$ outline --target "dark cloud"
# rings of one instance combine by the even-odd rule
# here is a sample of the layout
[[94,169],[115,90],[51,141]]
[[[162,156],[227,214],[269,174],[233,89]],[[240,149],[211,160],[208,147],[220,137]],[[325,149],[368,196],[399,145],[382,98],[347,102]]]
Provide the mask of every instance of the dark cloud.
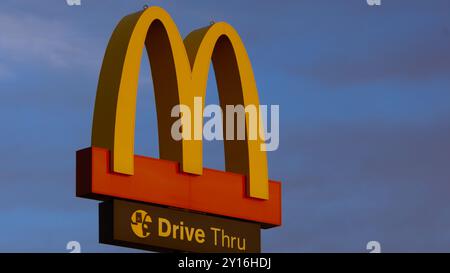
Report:
[[[264,251],[365,251],[366,242],[373,240],[381,241],[383,251],[446,251],[450,241],[448,211],[450,144],[450,115],[448,108],[450,81],[443,79],[450,72],[449,1],[383,1],[382,7],[374,9],[367,6],[364,0],[345,1],[235,1],[157,1],[152,3],[167,8],[184,34],[213,20],[225,20],[233,24],[241,34],[252,60],[263,103],[280,103],[282,125],[280,150],[269,154],[271,178],[283,181],[283,227],[264,232]],[[72,9],[64,5],[64,1],[26,1],[6,0],[1,3],[0,21],[8,38],[0,43],[0,121],[2,125],[0,149],[0,205],[3,209],[2,215],[11,222],[0,239],[0,251],[64,251],[67,240],[79,240],[86,251],[117,251],[121,249],[98,246],[97,202],[74,198],[75,150],[89,146],[92,114],[98,71],[109,36],[118,20],[125,14],[140,9],[146,1],[85,1],[80,9]],[[157,156],[156,126],[151,85],[148,80],[142,80],[139,94],[136,143],[138,154]],[[223,150],[218,143],[205,145],[205,166],[223,169]],[[28,214],[36,223],[36,229],[25,229],[29,223]],[[148,77],[148,64],[143,64],[142,76]],[[36,46],[27,51],[29,40]]]
[[450,192],[448,161],[450,163],[450,126],[445,120],[424,125],[414,124],[382,123],[346,123],[324,124],[314,129],[293,132],[281,140],[285,150],[271,156],[271,168],[284,183],[284,227],[279,231],[268,231],[266,237],[267,242],[266,249],[273,251],[281,249],[285,251],[319,252],[324,251],[349,251],[364,252],[367,241],[376,240],[381,242],[384,251],[405,251],[409,252],[426,251],[448,251],[450,233],[447,228],[450,223],[448,216],[450,205],[447,200]]
[[296,52],[297,58],[286,60],[279,66],[284,66],[285,70],[292,75],[305,80],[311,79],[327,85],[338,86],[361,84],[369,84],[388,80],[416,82],[422,80],[428,80],[437,77],[445,77],[450,71],[450,37],[449,33],[450,21],[446,12],[449,7],[448,1],[436,1],[432,3],[424,1],[385,1],[380,8],[376,9],[349,1],[343,4],[334,3],[333,8],[322,6],[323,16],[319,19],[310,15],[305,11],[290,28],[292,34],[280,38],[290,52]]
[[420,35],[421,39],[407,39],[401,42],[396,42],[388,39],[384,39],[385,47],[381,49],[368,44],[361,54],[352,54],[352,48],[348,47],[342,48],[337,56],[324,55],[318,62],[302,65],[293,71],[298,75],[309,76],[320,82],[335,85],[343,85],[362,84],[368,82],[377,82],[385,80],[410,81],[427,80],[434,77],[446,77],[450,72],[450,35],[446,34],[446,27],[436,30],[431,30],[429,34]]

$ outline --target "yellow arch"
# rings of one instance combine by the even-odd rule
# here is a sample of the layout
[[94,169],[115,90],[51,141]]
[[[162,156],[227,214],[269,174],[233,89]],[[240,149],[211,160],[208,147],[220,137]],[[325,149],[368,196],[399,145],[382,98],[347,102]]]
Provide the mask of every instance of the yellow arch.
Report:
[[[114,31],[107,47],[100,74],[95,105],[92,134],[92,146],[107,148],[112,151],[112,170],[119,173],[133,175],[135,117],[138,79],[143,48],[145,44],[151,66],[157,112],[160,158],[180,162],[183,172],[201,175],[202,171],[202,140],[187,140],[175,141],[171,136],[171,126],[174,121],[170,114],[173,106],[183,104],[193,108],[194,97],[202,97],[204,102],[210,62],[213,61],[221,105],[259,105],[258,93],[250,61],[244,46],[237,32],[228,24],[221,22],[192,32],[183,41],[175,24],[168,13],[159,7],[150,7],[143,11],[128,15],[121,20]],[[230,140],[225,141],[225,159],[227,171],[243,174],[247,176],[247,193],[250,197],[268,199],[268,177],[266,153],[259,148],[265,143],[258,136],[257,140],[248,140],[244,141]],[[246,127],[248,136],[248,121],[246,116]]]

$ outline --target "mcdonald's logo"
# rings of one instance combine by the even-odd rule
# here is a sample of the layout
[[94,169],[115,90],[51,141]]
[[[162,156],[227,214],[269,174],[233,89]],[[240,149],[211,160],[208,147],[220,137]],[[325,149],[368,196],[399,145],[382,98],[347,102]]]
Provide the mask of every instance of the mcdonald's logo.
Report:
[[[258,93],[250,61],[245,48],[236,30],[227,23],[221,22],[193,31],[183,40],[174,22],[168,13],[159,7],[151,7],[124,17],[115,28],[106,50],[99,78],[93,121],[91,147],[77,152],[77,196],[99,200],[118,198],[172,207],[259,223],[264,228],[281,225],[281,184],[268,178],[266,152],[259,148],[265,143],[262,139],[224,140],[226,171],[210,170],[202,166],[202,141],[194,138],[176,141],[171,136],[171,125],[175,119],[170,115],[173,106],[182,104],[193,107],[194,97],[205,98],[207,81],[210,65],[213,64],[221,105],[259,105]],[[154,87],[158,125],[159,159],[134,155],[134,137],[137,90],[141,59],[144,45],[148,54]]]

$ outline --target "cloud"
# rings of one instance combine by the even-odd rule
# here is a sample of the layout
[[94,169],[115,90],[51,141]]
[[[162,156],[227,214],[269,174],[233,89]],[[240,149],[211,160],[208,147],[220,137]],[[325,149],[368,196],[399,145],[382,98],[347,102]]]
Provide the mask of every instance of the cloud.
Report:
[[304,79],[310,79],[331,86],[343,86],[368,84],[386,81],[405,81],[414,82],[445,77],[450,73],[450,22],[445,12],[449,6],[449,1],[436,1],[431,4],[424,1],[394,1],[385,3],[378,9],[348,1],[344,3],[336,2],[332,9],[324,8],[321,20],[304,13],[299,19],[298,29],[291,29],[295,35],[288,36],[293,45],[286,50],[297,51],[298,58],[285,61],[285,69],[289,74]]
[[14,76],[13,72],[4,65],[0,63],[0,80],[3,79],[8,79],[13,77]]
[[308,75],[318,80],[332,85],[355,84],[361,84],[367,82],[375,82],[389,79],[406,80],[413,81],[435,77],[442,77],[450,74],[450,34],[446,33],[449,30],[444,29],[435,31],[425,37],[419,40],[411,41],[407,40],[399,43],[394,43],[387,41],[386,47],[379,49],[368,45],[366,54],[362,55],[358,54],[352,54],[350,47],[346,50],[342,50],[340,55],[336,56],[322,56],[322,60],[307,66],[301,66],[297,71],[298,74]]
[[85,253],[94,252],[140,252],[142,251],[112,246],[98,243],[98,228],[96,224],[92,224],[98,222],[97,209],[97,204],[92,203],[89,209],[85,210],[72,211],[56,208],[50,210],[37,208],[21,207],[0,211],[5,220],[2,230],[3,234],[8,234],[8,236],[0,236],[1,252],[37,252],[70,253],[65,247],[69,241],[76,241],[80,243],[81,247],[81,252]]
[[[92,49],[90,45],[91,41],[76,32],[67,22],[55,20],[27,13],[8,13],[2,12],[0,15],[0,32],[2,36],[0,40],[0,51],[3,57],[11,61],[23,63],[26,62],[38,62],[58,68],[64,68],[74,66],[88,66],[94,64],[91,57]],[[91,48],[89,51],[85,49]]]
[[[448,192],[450,149],[449,143],[448,81],[435,81],[434,77],[445,76],[449,71],[448,8],[426,1],[386,1],[380,9],[369,8],[362,0],[343,2],[294,1],[275,5],[271,1],[221,2],[219,6],[207,1],[192,4],[158,1],[170,7],[169,11],[184,34],[213,20],[225,20],[235,25],[244,40],[252,59],[261,93],[268,103],[281,101],[282,119],[280,150],[269,154],[271,178],[283,181],[283,227],[263,232],[264,251],[365,251],[365,244],[371,240],[380,240],[383,251],[447,251],[450,244]],[[110,34],[118,20],[125,14],[142,7],[142,2],[111,1],[111,6],[95,1],[86,1],[80,9],[69,8],[63,1],[32,2],[11,0],[9,9],[0,10],[0,79],[20,75],[28,80],[4,84],[0,95],[2,131],[0,170],[2,212],[10,223],[0,239],[1,251],[64,251],[67,240],[80,240],[84,250],[106,251],[98,245],[97,202],[76,198],[74,190],[75,151],[89,145],[91,119],[99,66]],[[156,152],[156,130],[148,70],[148,63],[144,62],[140,83],[147,94],[138,101],[138,116],[149,115],[137,121],[137,144]],[[205,146],[205,166],[221,168],[223,164],[223,147],[209,145]],[[97,71],[75,78],[69,70],[73,67],[80,68],[96,67]],[[330,90],[315,82],[347,87]],[[382,81],[387,79],[401,80],[391,86]],[[431,77],[433,82],[416,82]],[[354,90],[346,86],[358,83]],[[35,228],[27,230],[31,222]]]
[[383,250],[387,252],[406,251],[447,251],[450,243],[449,220],[448,215],[450,208],[448,201],[450,172],[448,166],[450,159],[450,127],[445,119],[425,124],[408,124],[383,122],[363,123],[359,122],[326,124],[322,124],[316,128],[287,132],[281,143],[285,150],[271,156],[271,170],[276,170],[283,183],[283,195],[284,225],[279,229],[265,232],[265,251],[298,251],[302,252],[345,251],[366,252],[365,246],[368,241],[377,240],[381,242]]

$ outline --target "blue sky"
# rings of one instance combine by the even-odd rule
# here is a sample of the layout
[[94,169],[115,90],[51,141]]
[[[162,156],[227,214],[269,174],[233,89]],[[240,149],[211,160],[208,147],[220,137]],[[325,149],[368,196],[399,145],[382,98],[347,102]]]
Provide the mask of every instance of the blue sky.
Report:
[[[149,4],[161,6],[171,14],[183,36],[214,21],[227,21],[239,31],[252,61],[262,104],[280,104],[280,149],[269,154],[269,177],[283,182],[283,227],[263,231],[263,250],[269,252],[366,252],[367,241],[378,240],[385,252],[450,251],[450,92],[450,1],[383,0],[380,7],[369,7],[364,0],[329,1],[323,0],[288,1],[212,0],[154,1]],[[122,248],[98,244],[97,201],[75,198],[75,151],[89,146],[92,115],[99,69],[110,34],[121,17],[142,8],[146,1],[83,0],[80,7],[68,7],[64,0],[2,0],[0,4],[0,121],[2,125],[0,132],[0,251],[39,251],[64,252],[67,241],[78,240],[84,252],[130,251]],[[158,157],[155,109],[149,66],[144,60],[140,77],[136,143],[136,153]],[[222,143],[205,143],[205,166],[224,169]],[[218,102],[212,75],[208,85],[207,103]]]

